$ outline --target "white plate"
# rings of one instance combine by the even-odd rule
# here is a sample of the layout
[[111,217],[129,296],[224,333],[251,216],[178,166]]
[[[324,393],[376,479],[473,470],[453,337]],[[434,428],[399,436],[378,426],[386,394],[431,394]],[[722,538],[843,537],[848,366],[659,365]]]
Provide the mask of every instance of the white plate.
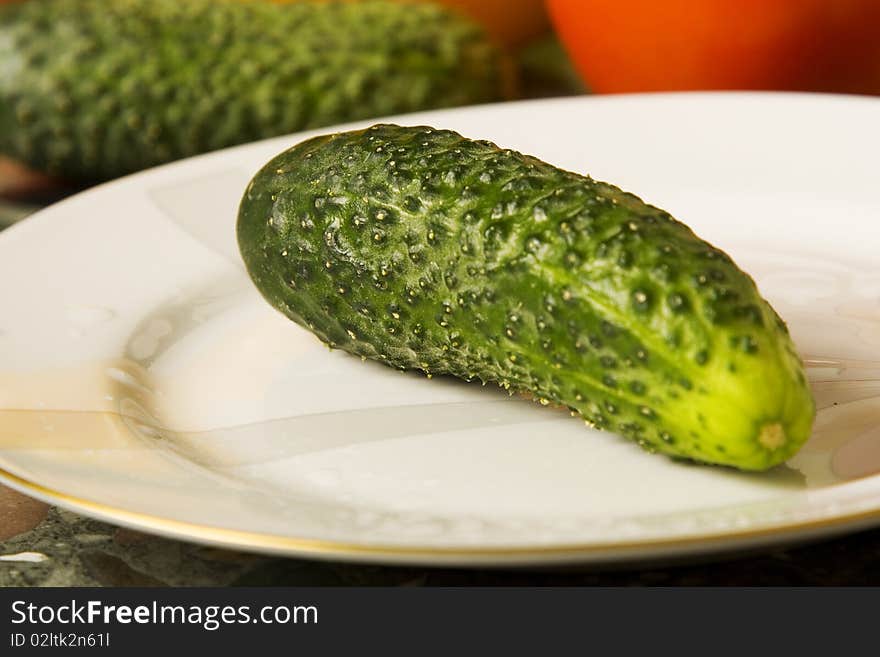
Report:
[[761,475],[679,463],[648,453],[613,435],[589,431],[580,421],[488,388],[403,374],[323,348],[316,339],[266,306],[248,282],[235,247],[234,224],[239,197],[252,174],[272,155],[309,135],[301,134],[252,144],[176,163],[99,187],[55,205],[0,235],[0,465],[6,483],[53,503],[117,523],[186,539],[270,552],[373,561],[470,564],[592,562],[678,555],[800,539],[880,522],[880,176],[880,100],[851,97],[756,94],[692,94],[583,98],[486,106],[406,116],[397,121],[455,129],[470,137],[488,139],[617,184],[668,210],[737,259],[789,323],[809,371],[820,409],[814,437],[787,465]]

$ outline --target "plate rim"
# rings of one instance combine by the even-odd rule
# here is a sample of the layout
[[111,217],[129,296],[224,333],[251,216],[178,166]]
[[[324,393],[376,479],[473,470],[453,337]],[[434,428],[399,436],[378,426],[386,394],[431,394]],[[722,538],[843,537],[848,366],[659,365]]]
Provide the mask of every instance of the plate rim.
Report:
[[255,552],[322,559],[386,563],[482,565],[492,561],[501,565],[515,564],[627,562],[666,556],[683,556],[698,553],[722,552],[743,546],[802,540],[817,536],[880,525],[880,505],[872,509],[853,511],[846,514],[793,522],[781,522],[753,529],[712,531],[675,537],[649,538],[604,543],[596,542],[522,546],[491,546],[485,547],[402,545],[360,543],[338,540],[306,538],[227,528],[168,518],[122,508],[59,491],[16,474],[0,466],[0,483],[40,500],[108,522],[170,538]]

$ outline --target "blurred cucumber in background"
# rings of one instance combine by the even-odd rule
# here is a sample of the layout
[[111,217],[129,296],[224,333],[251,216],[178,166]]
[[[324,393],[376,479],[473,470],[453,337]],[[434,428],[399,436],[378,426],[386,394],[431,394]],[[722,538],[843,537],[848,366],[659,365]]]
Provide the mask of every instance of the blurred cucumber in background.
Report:
[[328,3],[298,2],[287,4],[225,0],[30,0],[4,7],[0,19],[0,150],[38,170],[71,179],[105,180],[180,158],[262,138],[368,117],[502,99],[504,81],[499,53],[477,25],[441,7],[429,4],[403,5],[391,2]]
[[[430,4],[441,5],[470,18],[481,25],[491,38],[504,47],[515,48],[525,45],[547,33],[550,27],[544,0],[394,0],[401,4]],[[280,4],[300,3],[304,0],[270,0]]]
[[76,189],[163,163],[240,143],[343,122],[405,112],[513,99],[583,93],[584,89],[552,31],[542,0],[353,0],[346,2],[299,0],[0,0],[0,227]]

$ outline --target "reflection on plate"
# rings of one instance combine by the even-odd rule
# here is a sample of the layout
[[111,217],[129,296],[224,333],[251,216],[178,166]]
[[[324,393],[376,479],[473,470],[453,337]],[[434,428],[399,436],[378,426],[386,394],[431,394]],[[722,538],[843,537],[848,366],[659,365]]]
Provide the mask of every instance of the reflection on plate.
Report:
[[398,121],[439,125],[516,148],[633,190],[682,219],[737,259],[787,321],[806,364],[819,409],[814,436],[790,462],[763,475],[690,465],[648,454],[616,436],[586,429],[579,421],[488,386],[400,373],[329,350],[264,304],[246,278],[235,247],[234,220],[241,189],[264,160],[303,136],[271,140],[178,163],[103,186],[51,208],[0,237],[0,280],[21,282],[0,292],[0,464],[9,483],[53,502],[117,522],[185,538],[260,550],[383,561],[468,564],[600,561],[663,556],[764,544],[880,522],[880,269],[876,264],[880,214],[870,154],[880,145],[873,123],[880,101],[856,98],[755,94],[695,94],[544,101],[429,113]]

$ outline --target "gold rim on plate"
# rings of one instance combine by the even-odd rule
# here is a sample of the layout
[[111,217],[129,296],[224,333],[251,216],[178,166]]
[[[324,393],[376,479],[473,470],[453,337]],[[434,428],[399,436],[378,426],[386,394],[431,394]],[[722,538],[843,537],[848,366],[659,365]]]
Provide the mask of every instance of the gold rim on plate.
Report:
[[458,547],[375,545],[285,536],[218,527],[171,519],[119,508],[67,494],[39,484],[0,468],[0,482],[38,498],[102,520],[168,537],[220,545],[232,549],[250,549],[255,551],[325,559],[338,558],[351,560],[388,561],[404,558],[409,562],[436,563],[478,559],[482,564],[495,558],[504,564],[546,561],[555,557],[560,560],[590,562],[593,555],[605,555],[604,562],[631,560],[661,556],[656,551],[666,551],[668,556],[688,554],[703,548],[707,551],[722,552],[726,548],[733,548],[743,541],[758,541],[763,538],[794,539],[807,537],[818,532],[824,534],[880,523],[880,508],[827,518],[734,532],[725,532],[627,542],[591,543],[528,547]]

